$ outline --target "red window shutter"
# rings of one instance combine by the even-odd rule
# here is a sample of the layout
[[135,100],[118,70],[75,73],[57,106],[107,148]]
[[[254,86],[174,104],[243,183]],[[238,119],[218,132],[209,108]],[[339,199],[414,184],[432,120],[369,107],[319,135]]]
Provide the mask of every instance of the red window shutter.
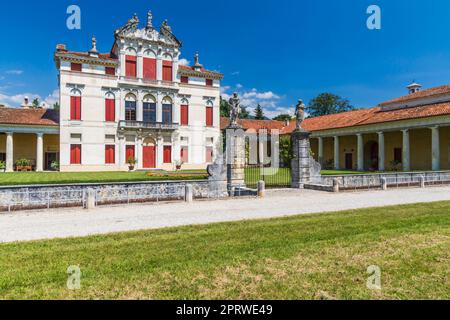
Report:
[[212,87],[213,85],[213,80],[211,79],[206,79],[206,86]]
[[114,122],[115,120],[115,100],[113,99],[106,99],[105,102],[105,121],[110,122]]
[[206,150],[206,163],[212,163],[213,155],[213,149],[211,147],[207,147]]
[[189,83],[189,77],[185,76],[181,76],[181,83],[189,84],[187,83]]
[[170,61],[163,61],[163,81],[173,81],[172,74],[172,62]]
[[115,164],[115,146],[113,145],[106,145],[105,148],[105,163],[108,164]]
[[157,63],[156,59],[150,58],[144,58],[143,61],[143,75],[144,79],[149,80],[156,80],[157,72],[156,74],[157,67]]
[[113,67],[105,67],[105,74],[108,75],[115,75],[115,72],[117,70]]
[[181,105],[181,123],[179,124],[186,126],[189,124],[189,109],[188,105]]
[[172,158],[171,154],[172,150],[171,146],[164,146],[164,162],[165,164],[170,163],[172,162]]
[[71,98],[70,107],[70,120],[81,120],[81,97],[76,97],[72,96]]
[[183,147],[182,146],[181,151],[180,157],[182,162],[184,163],[188,163],[189,159],[188,152],[188,147]]
[[128,162],[128,160],[131,156],[131,158],[135,158],[135,146],[131,145],[127,145],[129,146],[126,146],[126,157],[125,161]]
[[71,164],[77,165],[75,164],[81,164],[81,145],[77,145],[79,144],[75,145],[71,145],[71,149],[70,160]]
[[82,70],[82,64],[76,63],[71,63],[71,71],[81,72]]
[[213,107],[206,107],[206,126],[211,127],[213,126]]
[[126,59],[126,76],[129,77],[135,78],[137,75],[137,61],[135,56],[128,56],[127,54]]

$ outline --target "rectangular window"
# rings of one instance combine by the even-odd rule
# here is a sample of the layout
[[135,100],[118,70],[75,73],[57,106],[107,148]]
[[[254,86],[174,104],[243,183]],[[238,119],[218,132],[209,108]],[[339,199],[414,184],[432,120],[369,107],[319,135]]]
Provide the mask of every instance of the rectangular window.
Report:
[[172,104],[163,104],[162,107],[162,111],[163,115],[162,119],[164,124],[171,124],[172,122]]
[[136,121],[136,102],[134,101],[126,101],[125,104],[125,120],[128,121]]
[[206,163],[212,163],[213,159],[213,148],[211,147],[206,147]]
[[395,148],[394,151],[394,161],[397,163],[401,163],[403,162],[402,149],[403,148]]
[[135,78],[136,78],[137,74],[137,60],[136,56],[131,56],[127,55],[126,58],[126,77]]
[[189,123],[189,109],[188,105],[182,105],[180,106],[181,112],[180,112],[181,114],[180,125],[185,126],[187,126]]
[[6,153],[0,153],[0,161],[1,161],[5,162],[6,160]]
[[143,121],[152,123],[156,122],[156,103],[143,103]]
[[105,148],[105,164],[115,164],[115,146],[113,145],[106,145]]
[[143,61],[143,78],[146,80],[156,80],[157,74],[156,69],[157,71],[157,63],[156,59],[150,58],[144,58]]
[[115,122],[115,100],[113,99],[106,99],[105,102],[105,121],[110,122]]
[[108,75],[113,75],[113,77],[116,73],[116,69],[113,67],[105,67],[105,74]]
[[188,147],[181,147],[181,151],[180,156],[181,160],[183,163],[187,163],[189,162]]
[[213,80],[211,79],[206,79],[206,86],[211,87],[213,86]]
[[172,147],[170,146],[164,146],[164,155],[163,159],[165,164],[173,163],[172,162]]
[[71,99],[70,108],[71,112],[70,116],[70,120],[77,121],[81,120],[81,97],[77,96],[72,96]]
[[169,82],[173,81],[172,75],[173,77],[172,68],[172,62],[170,61],[163,61],[163,81],[167,81]]
[[189,82],[189,77],[185,76],[181,76],[181,83],[188,84]]
[[213,125],[213,107],[206,107],[206,126],[208,127],[212,127]]
[[71,71],[80,72],[82,71],[82,64],[78,63],[71,63]]
[[70,161],[71,165],[77,165],[81,164],[81,145],[79,144],[72,144],[71,147]]
[[130,158],[135,159],[135,146],[133,145],[127,145],[126,148],[126,157],[125,161],[128,162]]

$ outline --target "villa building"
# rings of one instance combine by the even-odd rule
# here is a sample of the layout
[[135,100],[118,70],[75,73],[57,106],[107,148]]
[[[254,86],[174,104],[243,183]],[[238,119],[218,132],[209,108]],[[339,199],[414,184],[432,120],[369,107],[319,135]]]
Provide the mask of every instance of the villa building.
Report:
[[193,67],[180,64],[181,43],[172,32],[171,28],[165,21],[157,31],[153,26],[152,16],[150,12],[145,28],[140,29],[138,17],[134,16],[127,24],[115,32],[115,40],[109,53],[103,54],[97,51],[95,37],[92,41],[92,48],[87,52],[69,51],[65,45],[57,45],[55,60],[59,75],[60,109],[59,116],[55,111],[31,108],[26,100],[22,109],[0,108],[0,155],[0,159],[6,161],[7,171],[12,171],[16,160],[23,158],[32,160],[33,167],[38,171],[48,169],[51,162],[59,159],[60,171],[109,171],[128,170],[127,162],[131,159],[136,159],[136,169],[173,169],[176,163],[183,162],[185,168],[203,168],[214,159],[214,146],[218,141],[220,133],[220,83],[224,75],[206,69],[200,64],[197,53]]

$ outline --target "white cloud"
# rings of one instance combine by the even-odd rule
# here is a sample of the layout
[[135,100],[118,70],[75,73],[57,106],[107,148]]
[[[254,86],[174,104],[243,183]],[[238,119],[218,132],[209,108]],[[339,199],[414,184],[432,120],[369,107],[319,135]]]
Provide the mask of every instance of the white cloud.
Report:
[[10,107],[20,107],[24,101],[25,97],[29,98],[30,104],[36,97],[41,101],[41,105],[45,107],[52,107],[55,102],[59,101],[59,90],[55,90],[44,99],[38,94],[32,93],[22,93],[13,95],[9,95],[0,93],[0,104]]
[[179,65],[186,66],[190,65],[190,61],[184,58],[183,58],[179,60]]
[[235,71],[230,74],[233,76],[235,76],[240,75],[240,71]]
[[51,107],[57,102],[59,102],[59,90],[57,89],[55,89],[52,93],[48,95],[44,102],[47,105],[45,106]]
[[11,75],[21,75],[25,72],[22,70],[8,70],[4,73]]

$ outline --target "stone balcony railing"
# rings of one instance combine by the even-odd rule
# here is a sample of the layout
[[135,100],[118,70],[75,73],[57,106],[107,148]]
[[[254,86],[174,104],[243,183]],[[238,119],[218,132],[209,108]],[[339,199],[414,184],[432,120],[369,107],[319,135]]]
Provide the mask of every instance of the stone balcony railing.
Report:
[[179,124],[174,123],[158,122],[154,122],[134,121],[123,120],[119,122],[119,128],[124,129],[139,129],[160,130],[175,130],[179,129]]

